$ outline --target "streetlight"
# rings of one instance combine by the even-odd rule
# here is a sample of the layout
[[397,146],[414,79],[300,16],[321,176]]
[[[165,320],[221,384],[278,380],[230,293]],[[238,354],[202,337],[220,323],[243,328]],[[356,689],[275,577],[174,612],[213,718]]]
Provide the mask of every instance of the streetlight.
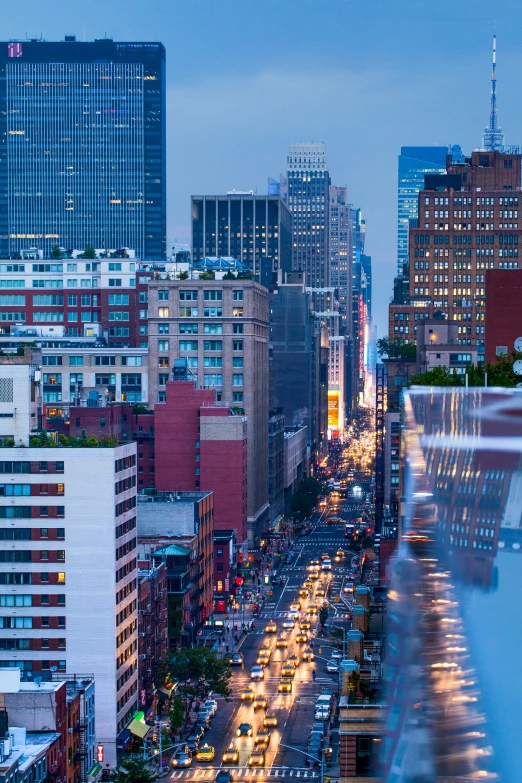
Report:
[[292,746],[286,745],[282,743],[279,743],[278,747],[282,747],[287,748],[302,754],[320,763],[321,767],[321,783],[324,783],[324,764],[325,748],[322,748],[321,758],[320,759],[309,754],[299,749]]

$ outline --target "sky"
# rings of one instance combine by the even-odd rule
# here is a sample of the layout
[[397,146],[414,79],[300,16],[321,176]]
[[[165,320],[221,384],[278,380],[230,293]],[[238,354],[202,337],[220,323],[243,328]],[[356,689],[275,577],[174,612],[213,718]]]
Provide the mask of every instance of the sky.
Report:
[[324,141],[333,184],[347,185],[350,201],[361,208],[367,223],[366,252],[373,257],[374,317],[379,336],[387,332],[387,306],[391,296],[397,253],[397,158],[401,145],[460,144],[466,153],[480,146],[482,132],[489,116],[491,41],[496,24],[499,119],[509,144],[519,144],[522,109],[518,87],[522,55],[519,38],[522,21],[522,4],[517,0],[502,0],[494,5],[481,0],[311,0],[68,0],[25,0],[19,3],[2,3],[3,39],[43,36],[46,40],[63,40],[63,35],[73,33],[82,41],[106,36],[123,41],[163,41],[167,50],[167,138],[168,238],[190,243],[190,196],[253,188],[266,194],[267,178],[284,172],[290,142]]

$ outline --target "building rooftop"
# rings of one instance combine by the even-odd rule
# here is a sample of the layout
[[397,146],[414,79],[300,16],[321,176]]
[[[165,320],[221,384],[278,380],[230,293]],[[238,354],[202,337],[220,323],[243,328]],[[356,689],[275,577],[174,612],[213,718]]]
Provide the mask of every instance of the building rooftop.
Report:
[[191,550],[175,544],[173,544],[168,546],[161,548],[152,553],[154,557],[155,556],[183,556],[190,555]]

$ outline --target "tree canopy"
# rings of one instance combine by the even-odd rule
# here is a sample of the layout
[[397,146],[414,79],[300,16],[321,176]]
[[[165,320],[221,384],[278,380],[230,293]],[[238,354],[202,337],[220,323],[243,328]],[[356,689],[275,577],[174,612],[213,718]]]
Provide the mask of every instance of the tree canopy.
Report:
[[146,761],[139,759],[123,758],[119,763],[119,768],[113,770],[110,778],[112,783],[151,783],[155,780],[156,776],[146,765]]
[[231,673],[229,664],[221,658],[210,648],[205,645],[193,648],[183,648],[171,654],[161,666],[161,675],[168,681],[179,681],[181,690],[189,694],[195,694],[204,688],[220,695],[228,697],[231,693],[230,685]]
[[392,341],[387,337],[377,339],[377,350],[379,357],[398,358],[416,358],[416,346],[402,339],[396,338]]
[[[513,363],[522,358],[522,354],[513,351],[510,357],[504,356],[498,357],[495,364],[491,363],[466,366],[466,372],[468,379],[468,387],[483,387],[487,378],[487,387],[514,387],[522,379],[513,372]],[[465,375],[456,373],[455,370],[450,371],[447,367],[443,366],[410,377],[409,386],[465,386]]]

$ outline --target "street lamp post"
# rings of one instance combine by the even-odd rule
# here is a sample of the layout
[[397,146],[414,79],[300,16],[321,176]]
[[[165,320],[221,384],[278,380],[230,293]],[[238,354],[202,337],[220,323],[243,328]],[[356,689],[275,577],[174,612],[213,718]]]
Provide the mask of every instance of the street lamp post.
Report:
[[324,762],[325,750],[323,747],[320,759],[316,757],[312,756],[305,752],[299,749],[292,746],[286,745],[282,743],[279,743],[279,747],[287,748],[302,754],[314,760],[319,762],[321,766],[321,783],[324,783]]

